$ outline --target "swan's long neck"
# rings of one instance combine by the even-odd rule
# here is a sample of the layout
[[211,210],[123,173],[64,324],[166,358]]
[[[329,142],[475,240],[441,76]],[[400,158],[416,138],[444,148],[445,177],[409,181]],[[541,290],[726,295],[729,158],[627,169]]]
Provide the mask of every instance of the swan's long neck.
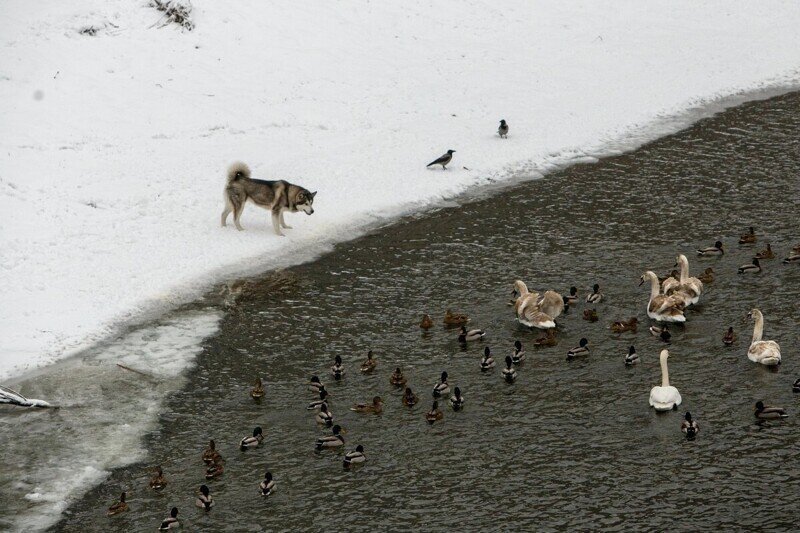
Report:
[[689,268],[688,261],[685,256],[680,256],[679,260],[680,266],[680,283],[682,284],[686,283],[689,277]]
[[763,334],[763,328],[764,322],[763,315],[758,314],[753,318],[755,318],[755,322],[752,341],[751,343],[753,343],[761,341]]
[[525,283],[521,281],[517,281],[515,285],[518,292],[519,292],[520,296],[524,296],[528,294],[530,292],[529,291]]
[[662,387],[670,387],[669,381],[669,377],[667,359],[668,357],[666,353],[662,353],[660,357],[660,361],[662,376]]
[[660,295],[660,285],[656,276],[650,276],[651,286],[651,296],[650,298],[651,300]]

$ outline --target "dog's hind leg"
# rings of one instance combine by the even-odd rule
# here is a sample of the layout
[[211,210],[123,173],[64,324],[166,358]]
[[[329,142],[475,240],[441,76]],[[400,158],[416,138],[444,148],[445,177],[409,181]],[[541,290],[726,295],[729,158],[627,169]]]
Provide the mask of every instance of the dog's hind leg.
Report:
[[233,219],[236,227],[240,232],[244,229],[240,223],[240,218],[243,211],[244,205],[244,201],[234,195],[233,197],[230,197],[231,206],[233,209]]
[[226,205],[222,213],[221,218],[221,225],[222,227],[226,227],[227,218],[232,211],[231,207],[229,202],[226,201]]
[[292,229],[292,227],[287,224],[286,223],[284,219],[284,213],[282,210],[280,213],[280,224],[283,228],[288,229]]

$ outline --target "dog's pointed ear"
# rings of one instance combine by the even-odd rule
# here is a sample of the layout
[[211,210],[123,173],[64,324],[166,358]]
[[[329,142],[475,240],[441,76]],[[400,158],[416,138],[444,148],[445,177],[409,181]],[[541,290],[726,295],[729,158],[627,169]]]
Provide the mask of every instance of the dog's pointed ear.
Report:
[[318,191],[315,191],[310,193],[310,197],[313,199],[316,196],[317,192]]

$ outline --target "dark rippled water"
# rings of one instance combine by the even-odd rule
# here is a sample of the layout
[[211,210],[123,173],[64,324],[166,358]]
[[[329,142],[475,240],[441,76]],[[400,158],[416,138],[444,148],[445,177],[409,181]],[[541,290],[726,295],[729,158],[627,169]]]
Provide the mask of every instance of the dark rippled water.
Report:
[[[56,530],[152,531],[175,504],[188,531],[337,530],[542,530],[793,529],[800,514],[800,396],[792,393],[791,383],[800,376],[800,267],[769,260],[760,275],[738,276],[735,270],[767,242],[781,255],[800,242],[800,93],[737,107],[626,155],[574,167],[500,192],[491,198],[414,217],[337,248],[320,260],[237,284],[243,293],[226,315],[219,334],[208,341],[184,387],[169,398],[156,431],[147,437],[149,462],[121,469],[70,509]],[[669,271],[678,252],[688,254],[693,274],[710,265],[717,273],[683,328],[674,328],[669,360],[671,379],[684,398],[679,412],[656,415],[648,405],[649,388],[661,381],[657,355],[663,345],[648,334],[645,310],[649,289],[636,286],[643,270]],[[593,283],[600,283],[607,300],[596,306],[599,322],[582,321],[583,302],[559,320],[558,346],[535,350],[531,342],[538,334],[518,327],[508,304],[513,280],[520,278],[536,289],[579,287],[582,300]],[[303,383],[313,373],[328,381],[336,420],[347,429],[347,449],[363,443],[369,460],[359,471],[343,471],[340,454],[313,452],[313,440],[322,433],[304,407],[312,399]],[[777,372],[752,364],[745,356],[752,327],[742,320],[754,305],[766,315],[766,337],[780,342],[785,360]],[[423,419],[432,387],[442,369],[462,390],[468,404],[460,414],[445,408],[444,420],[430,427]],[[207,515],[193,506],[195,492],[204,479],[200,456],[209,438],[214,438],[227,461],[224,478],[209,482],[217,506]],[[485,344],[501,359],[518,339],[527,346],[528,356],[514,385],[503,383],[499,370],[483,375],[477,365]],[[470,314],[471,325],[488,330],[486,342],[459,348],[455,331],[439,325],[447,307]],[[405,408],[387,379],[394,366],[401,366],[423,401],[414,409]],[[792,416],[784,423],[755,424],[752,406],[757,399],[786,407]],[[383,416],[358,415],[347,407],[378,394],[387,403]],[[148,468],[161,463],[171,483],[161,494],[147,490]],[[105,510],[123,488],[131,491],[130,513],[106,519]],[[679,429],[682,413],[689,409],[702,428],[697,441],[687,443]],[[637,334],[612,335],[609,322],[635,315],[644,323]],[[691,250],[723,240],[728,253],[720,260],[697,260]],[[258,424],[267,436],[261,448],[241,453],[236,444]],[[276,476],[278,491],[264,501],[256,489],[267,467]],[[591,356],[567,363],[564,354],[584,336],[590,340]],[[336,354],[343,357],[349,371],[342,383],[332,383],[327,370]],[[247,396],[256,375],[264,377],[268,396],[259,404]],[[374,350],[380,365],[371,376],[357,370],[368,348]],[[737,246],[737,236],[752,224],[760,237],[757,245]],[[637,367],[625,368],[622,358],[632,343],[643,359]],[[740,333],[736,345],[725,348],[719,339],[730,324]],[[416,326],[423,311],[433,315],[438,325],[425,334]]]

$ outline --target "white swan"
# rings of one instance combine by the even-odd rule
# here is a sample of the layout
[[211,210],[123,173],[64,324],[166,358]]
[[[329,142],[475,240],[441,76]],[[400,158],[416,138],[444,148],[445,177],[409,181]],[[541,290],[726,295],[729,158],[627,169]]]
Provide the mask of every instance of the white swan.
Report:
[[665,294],[670,295],[675,295],[681,297],[686,305],[692,305],[698,302],[703,289],[703,284],[698,278],[689,276],[689,267],[688,260],[685,255],[681,254],[676,257],[676,266],[680,265],[680,272],[679,281],[671,277],[664,281],[662,288]]
[[753,336],[747,355],[751,361],[769,366],[779,365],[781,362],[781,356],[780,347],[776,341],[762,341],[764,321],[763,314],[757,309],[753,309],[747,316],[755,321]]
[[682,400],[681,396],[677,388],[669,384],[669,378],[667,362],[669,353],[666,349],[661,351],[660,356],[660,361],[662,376],[662,382],[661,386],[655,386],[651,389],[649,403],[657,411],[667,411],[678,408],[676,407],[681,404]]
[[660,287],[657,275],[651,271],[646,271],[640,279],[640,286],[648,279],[651,283],[651,294],[647,309],[647,313],[650,318],[658,321],[684,323],[686,320],[683,311],[684,304],[682,298],[674,296],[669,296],[661,294]]
[[[514,282],[515,293],[519,295],[514,305],[515,312],[517,316],[517,320],[523,325],[540,329],[549,329],[557,327],[553,319],[563,312],[564,306],[563,298],[553,291],[548,291],[540,297],[538,292],[530,292],[524,282],[518,280]],[[554,315],[549,314],[548,311],[554,313]]]

